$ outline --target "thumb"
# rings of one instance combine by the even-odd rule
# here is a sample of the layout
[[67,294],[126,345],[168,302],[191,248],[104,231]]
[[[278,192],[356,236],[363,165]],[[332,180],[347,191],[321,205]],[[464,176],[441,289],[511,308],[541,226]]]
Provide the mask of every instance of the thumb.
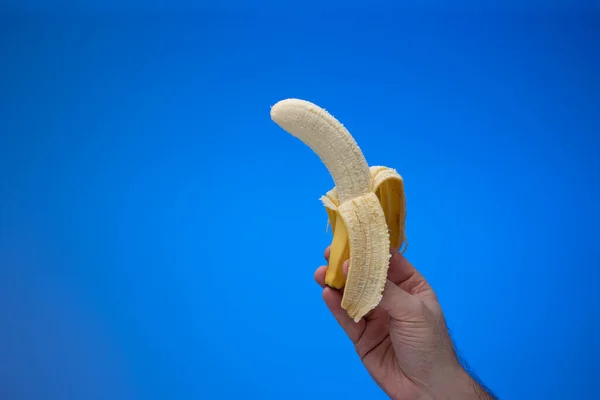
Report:
[[420,300],[414,296],[405,291],[388,279],[385,286],[382,298],[379,305],[383,309],[389,314],[392,319],[401,320],[405,319],[409,316],[414,315],[420,304]]

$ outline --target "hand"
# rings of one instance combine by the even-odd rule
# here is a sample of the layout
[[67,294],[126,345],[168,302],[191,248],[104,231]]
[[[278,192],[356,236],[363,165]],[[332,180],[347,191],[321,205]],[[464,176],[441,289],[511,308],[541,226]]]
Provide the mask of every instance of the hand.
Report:
[[[447,329],[441,307],[434,292],[427,282],[402,254],[393,250],[386,284],[382,300],[378,306],[356,324],[341,306],[342,292],[325,286],[326,265],[319,267],[315,273],[315,279],[323,288],[322,296],[326,304],[340,325],[354,345],[359,357],[374,380],[391,399],[494,399],[465,370],[460,363]],[[329,259],[330,247],[325,250],[325,260]],[[342,268],[347,275],[348,260]]]

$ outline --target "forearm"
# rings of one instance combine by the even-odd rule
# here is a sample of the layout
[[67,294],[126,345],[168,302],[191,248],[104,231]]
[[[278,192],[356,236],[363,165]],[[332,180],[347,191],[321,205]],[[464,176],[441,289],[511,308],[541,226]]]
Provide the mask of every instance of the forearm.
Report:
[[452,398],[470,400],[497,400],[497,398],[474,376],[470,374],[466,369],[462,369],[457,385],[458,392],[456,392],[456,397],[452,396],[447,398]]

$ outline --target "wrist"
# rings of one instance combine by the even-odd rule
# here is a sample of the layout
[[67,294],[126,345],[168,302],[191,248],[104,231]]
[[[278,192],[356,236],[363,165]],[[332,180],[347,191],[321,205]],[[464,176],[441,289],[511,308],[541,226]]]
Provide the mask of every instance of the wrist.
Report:
[[485,388],[461,366],[460,366],[447,371],[443,374],[443,378],[439,377],[435,383],[431,386],[424,388],[420,398],[429,400],[450,399],[473,400],[494,400],[495,398],[485,390]]

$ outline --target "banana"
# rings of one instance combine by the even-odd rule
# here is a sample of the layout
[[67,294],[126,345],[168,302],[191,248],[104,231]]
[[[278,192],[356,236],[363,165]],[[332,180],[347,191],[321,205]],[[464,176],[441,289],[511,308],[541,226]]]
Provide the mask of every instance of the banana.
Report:
[[[352,136],[345,127],[324,109],[308,101],[293,98],[280,101],[271,108],[271,119],[284,130],[300,140],[315,152],[326,167],[334,182],[334,187],[320,198],[326,210],[333,234],[325,283],[332,288],[343,289],[342,307],[356,323],[380,303],[386,282],[390,256],[390,247],[399,250],[406,241],[405,232],[406,205],[403,180],[396,170],[382,166],[369,166],[361,150]],[[342,267],[345,260],[350,260],[347,277],[343,274]]]

